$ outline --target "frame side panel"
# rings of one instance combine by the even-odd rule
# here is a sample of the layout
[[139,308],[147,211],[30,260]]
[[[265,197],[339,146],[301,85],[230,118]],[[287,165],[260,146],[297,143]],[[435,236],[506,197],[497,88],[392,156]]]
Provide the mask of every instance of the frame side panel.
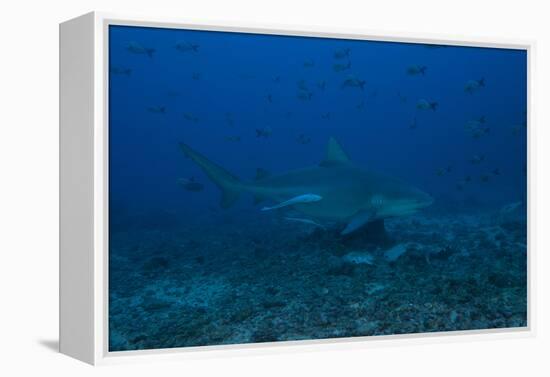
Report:
[[94,125],[94,14],[88,14],[60,24],[60,157],[60,335],[60,352],[89,363],[94,363],[94,250],[93,215],[94,181],[93,177]]

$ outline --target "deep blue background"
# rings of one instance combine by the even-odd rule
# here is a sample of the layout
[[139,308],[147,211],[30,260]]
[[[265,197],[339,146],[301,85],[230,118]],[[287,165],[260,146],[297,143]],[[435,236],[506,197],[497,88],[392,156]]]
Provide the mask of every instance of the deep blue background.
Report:
[[[422,188],[436,198],[436,205],[472,203],[494,206],[525,199],[526,128],[515,134],[512,127],[526,121],[526,52],[517,50],[462,47],[428,48],[424,45],[414,44],[246,34],[119,26],[110,26],[109,65],[132,69],[131,75],[111,74],[109,96],[110,188],[111,218],[123,207],[136,213],[152,209],[168,210],[185,217],[219,204],[219,192],[196,166],[179,151],[178,142],[183,141],[243,179],[252,179],[257,167],[279,172],[318,163],[323,157],[328,137],[335,136],[356,163],[366,168],[402,178]],[[466,122],[484,115],[491,133],[475,140],[465,129]],[[334,51],[350,47],[351,70],[335,73],[333,64],[347,62],[333,58]],[[186,191],[176,184],[179,177],[193,177],[206,186],[200,194]],[[130,40],[156,50],[152,57],[129,52],[126,47]],[[464,92],[465,82],[484,77],[487,86],[471,95]],[[364,89],[340,87],[349,73],[367,82]],[[309,102],[297,98],[298,80],[305,80],[313,95]],[[439,102],[437,111],[418,111],[415,105],[420,98]],[[174,46],[179,40],[199,44],[199,53],[178,51]],[[406,71],[409,65],[426,65],[426,76],[409,76]],[[484,184],[478,178],[496,167],[503,174]],[[255,129],[268,126],[274,131],[270,138],[257,138]],[[456,182],[471,174],[473,181],[462,191],[456,190]],[[486,159],[481,165],[473,165],[468,161],[474,154],[484,154]],[[442,177],[435,175],[436,170],[449,165],[453,167],[452,172]],[[295,141],[300,133],[312,138],[311,143],[303,145]],[[151,106],[166,106],[165,115],[147,111]],[[192,113],[200,119],[197,123],[186,121],[182,113]],[[240,199],[236,208],[251,207],[252,199]],[[240,136],[241,142],[228,142],[226,136]],[[326,90],[320,91],[315,84],[326,80]],[[408,129],[415,116],[418,123],[417,130]],[[331,120],[321,119],[321,113],[331,112]],[[228,124],[227,113],[231,113],[234,125]],[[398,93],[407,97],[406,104],[400,101]],[[314,67],[303,66],[309,60],[314,60]],[[366,102],[363,109],[356,109],[361,100]],[[193,73],[201,74],[199,80],[193,80]],[[272,104],[265,98],[272,94]]]

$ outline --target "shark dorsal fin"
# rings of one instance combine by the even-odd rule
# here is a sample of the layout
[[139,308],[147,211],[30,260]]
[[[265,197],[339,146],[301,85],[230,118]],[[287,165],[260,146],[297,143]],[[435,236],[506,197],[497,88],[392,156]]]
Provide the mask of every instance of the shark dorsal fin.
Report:
[[337,165],[346,164],[350,162],[348,155],[344,151],[339,143],[332,137],[328,140],[326,159],[319,164],[324,167],[337,166]]

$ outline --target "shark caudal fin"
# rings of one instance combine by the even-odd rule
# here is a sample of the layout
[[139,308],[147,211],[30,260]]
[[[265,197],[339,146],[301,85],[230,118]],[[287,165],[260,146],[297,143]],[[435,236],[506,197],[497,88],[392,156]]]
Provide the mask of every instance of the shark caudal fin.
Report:
[[220,189],[222,192],[222,198],[220,204],[222,208],[228,208],[237,201],[240,193],[240,188],[241,184],[238,178],[234,176],[221,167],[206,158],[183,143],[179,143],[180,148],[186,156],[193,160],[205,173]]

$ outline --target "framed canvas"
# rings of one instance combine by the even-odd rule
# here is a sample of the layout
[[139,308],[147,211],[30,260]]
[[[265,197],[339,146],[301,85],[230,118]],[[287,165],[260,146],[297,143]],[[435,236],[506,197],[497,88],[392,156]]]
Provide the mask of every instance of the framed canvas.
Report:
[[532,43],[390,34],[221,23],[216,25],[93,13],[60,24],[60,351],[92,364],[147,357],[179,357],[201,351],[240,352],[325,347],[383,339],[398,342],[448,339],[530,335],[533,331],[532,304],[533,252],[529,237],[530,92]]

